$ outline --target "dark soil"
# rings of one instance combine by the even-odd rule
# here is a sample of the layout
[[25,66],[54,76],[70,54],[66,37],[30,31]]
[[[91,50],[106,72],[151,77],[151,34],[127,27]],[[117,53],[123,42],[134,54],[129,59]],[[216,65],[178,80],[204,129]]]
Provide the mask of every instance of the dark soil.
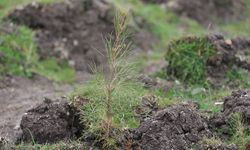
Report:
[[206,122],[206,119],[201,116],[196,109],[189,105],[176,105],[159,111],[154,115],[146,120],[141,124],[139,128],[135,129],[134,133],[133,138],[138,148],[145,150],[160,149],[158,150],[169,149],[174,149],[178,150],[191,148],[194,144],[201,140],[202,138],[211,136],[211,132],[209,131],[208,126]]
[[38,45],[40,49],[39,53],[44,57],[48,57],[53,56],[69,60],[70,64],[74,66],[78,70],[88,70],[89,65],[93,63],[98,65],[104,62],[104,57],[99,53],[103,53],[105,48],[103,40],[103,36],[104,36],[113,31],[112,17],[109,17],[109,6],[104,3],[100,1],[94,1],[88,0],[84,1],[80,0],[72,0],[62,3],[58,3],[50,5],[31,4],[21,9],[17,9],[7,17],[12,20],[14,23],[26,25],[36,31]]
[[[230,121],[232,114],[236,113],[240,113],[242,117],[243,121],[248,129],[250,129],[250,90],[237,90],[239,91],[234,91],[231,96],[225,98],[224,101],[223,109],[220,114],[217,115],[211,118],[211,124],[213,127],[214,128],[220,129],[221,128],[225,128],[229,126],[230,126]],[[225,134],[230,134],[226,132],[225,130]]]
[[65,94],[69,93],[73,90],[71,86],[67,85],[57,85],[50,81],[39,76],[36,76],[32,79],[28,79],[21,77],[9,76],[1,79],[0,81],[0,85],[4,85],[0,89],[0,104],[1,102],[0,109],[0,138],[4,138],[9,143],[15,143],[20,136],[21,133],[20,126],[21,119],[24,113],[29,109],[42,102],[45,97],[53,99],[59,96],[63,96]]
[[238,20],[244,18],[244,16],[245,4],[240,0],[188,0],[177,0],[175,1],[170,1],[168,5],[170,9],[171,9],[181,16],[186,16],[193,19],[197,21],[206,27],[217,22],[226,22],[234,20]]
[[219,78],[224,76],[226,72],[230,70],[235,66],[246,69],[249,71],[250,69],[250,62],[242,59],[237,55],[243,52],[248,50],[250,47],[250,39],[241,37],[233,39],[226,39],[221,35],[211,35],[207,37],[210,41],[215,47],[216,51],[216,55],[214,56],[209,60],[208,61],[206,65],[207,69],[207,74],[211,77],[215,77]]
[[250,38],[238,37],[239,38],[232,39],[232,43],[235,47],[236,49],[243,50],[250,49]]
[[[31,4],[21,9],[17,9],[10,14],[7,18],[16,23],[25,25],[36,31],[37,41],[39,49],[39,53],[43,58],[48,57],[55,57],[68,60],[69,64],[73,65],[77,71],[85,71],[90,72],[90,65],[94,64],[97,66],[105,64],[106,60],[104,56],[105,52],[104,37],[108,36],[113,30],[113,21],[114,9],[110,4],[97,0],[70,0],[63,3],[58,3],[50,5],[35,4]],[[136,31],[136,35],[134,37],[134,44],[140,49],[147,50],[152,48],[153,38],[153,35],[145,31]],[[152,42],[148,42],[149,39]]]
[[237,55],[237,50],[233,44],[229,42],[221,35],[214,34],[216,35],[210,35],[207,37],[209,40],[214,46],[216,53],[213,57],[208,60],[206,64],[206,70],[208,75],[207,76],[215,78],[220,78],[224,77],[225,73],[231,69],[233,65],[238,64],[239,64],[239,58],[237,58],[236,53]]
[[22,118],[21,124],[21,128],[23,132],[22,135],[22,141],[28,142],[32,142],[33,140],[37,143],[40,144],[49,143],[53,143],[64,140],[66,141],[80,136],[82,128],[80,124],[79,113],[79,111],[74,107],[70,106],[67,102],[61,101],[56,101],[52,102],[51,100],[47,99],[43,103],[36,107],[29,110],[28,111]]

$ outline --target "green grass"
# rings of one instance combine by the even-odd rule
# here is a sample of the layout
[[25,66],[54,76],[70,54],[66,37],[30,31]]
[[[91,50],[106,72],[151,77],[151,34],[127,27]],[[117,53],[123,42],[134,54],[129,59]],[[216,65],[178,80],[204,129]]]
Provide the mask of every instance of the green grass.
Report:
[[3,18],[11,11],[16,7],[20,5],[24,5],[28,4],[32,2],[40,2],[46,4],[55,3],[53,2],[63,1],[61,0],[1,0],[0,3],[0,21]]
[[[140,98],[147,93],[147,90],[142,87],[139,83],[135,83],[130,81],[125,85],[127,86],[118,87],[116,91],[114,92],[113,96],[114,98],[112,107],[113,111],[113,121],[116,128],[123,130],[127,128],[134,128],[138,126],[139,122],[135,116],[134,108],[140,104]],[[105,101],[105,94],[103,90],[103,85],[99,84],[98,80],[102,80],[97,78],[91,81],[87,84],[79,88],[75,91],[71,97],[71,100],[75,96],[80,96],[89,99],[89,103],[83,106],[82,111],[83,109],[82,117],[84,124],[87,125],[88,130],[92,133],[96,133],[96,134],[100,131],[101,127],[102,119],[104,118],[106,106]]]
[[207,60],[212,56],[215,54],[215,50],[214,46],[210,43],[206,37],[183,37],[183,38],[176,40],[173,41],[169,44],[165,58],[168,63],[168,71],[167,71],[169,76],[173,76],[180,80],[181,81],[186,83],[197,84],[204,83],[205,81],[206,69],[205,70]]
[[244,36],[248,37],[250,32],[250,25],[249,27],[250,21],[250,1],[248,0],[242,0],[245,2],[246,6],[246,10],[245,14],[242,14],[244,19],[239,21],[236,21],[225,24],[221,24],[219,27],[219,29],[223,32],[227,33],[229,37]]
[[74,80],[74,69],[65,62],[57,60],[53,58],[42,60],[39,59],[39,55],[37,53],[37,46],[34,40],[34,33],[28,28],[24,26],[17,27],[17,31],[13,33],[4,33],[0,32],[0,52],[2,56],[0,59],[1,64],[0,65],[0,75],[4,75],[9,74],[21,76],[32,77],[32,74],[35,73],[39,74],[55,81],[70,82]]
[[46,60],[40,61],[38,62],[36,66],[33,70],[33,72],[34,72],[41,75],[46,77],[49,79],[60,82],[73,82],[74,80],[75,75],[75,71],[67,62],[55,59],[56,58],[51,58]]
[[[54,80],[60,82],[71,82],[74,80],[75,72],[73,68],[69,66],[66,62],[58,60],[54,58],[44,59],[46,60],[40,60],[39,56],[37,52],[37,47],[33,32],[28,28],[24,26],[18,26],[16,32],[12,33],[6,33],[0,32],[0,52],[3,56],[0,59],[1,64],[0,65],[0,75],[10,74],[15,75],[21,76],[32,77],[32,73],[36,73],[46,77],[49,79]],[[2,22],[2,19],[12,10],[16,7],[20,5],[24,5],[35,1],[31,0],[0,0],[0,22]],[[57,2],[62,0],[36,0],[36,2],[40,2],[46,4]]]
[[161,98],[159,102],[159,103],[161,107],[165,107],[174,104],[187,101],[192,101],[198,103],[202,111],[207,111],[215,113],[220,111],[222,105],[215,105],[215,102],[220,101],[225,97],[230,95],[231,91],[230,91],[226,89],[221,89],[205,88],[201,86],[193,86],[183,87],[179,85],[175,85],[177,86],[174,86],[167,92],[158,91],[156,95],[160,96]]
[[241,150],[246,150],[245,148],[250,142],[250,132],[244,124],[243,122],[244,122],[242,117],[241,114],[237,113],[236,113],[231,116],[231,128],[232,136],[229,142],[232,143],[236,144],[240,149]]
[[235,69],[228,71],[225,76],[227,81],[230,84],[234,84],[232,85],[234,89],[240,88],[241,89],[245,89],[250,88],[250,75],[249,71],[248,71],[244,69]]
[[[148,5],[144,4],[139,0],[129,0],[125,1],[119,0],[115,0],[114,2],[118,8],[125,9],[129,9],[137,16],[134,21],[137,22],[136,18],[140,17],[145,23],[144,24],[144,28],[145,28],[152,33],[156,34],[161,40],[161,45],[166,47],[166,43],[172,39],[178,37],[180,37],[185,34],[193,34],[195,33],[196,35],[200,34],[204,34],[204,30],[197,22],[187,18],[181,18],[171,11],[167,11],[162,8],[158,5],[154,4]],[[182,24],[186,26],[186,28],[181,28]]]
[[228,138],[229,139],[223,140],[218,137],[207,138],[203,139],[200,143],[202,144],[215,145],[223,145],[227,146],[232,145],[236,145],[239,149],[240,150],[248,150],[245,148],[249,145],[250,139],[250,134],[249,129],[245,126],[243,122],[244,122],[240,113],[236,113],[232,114],[230,119],[231,119],[228,125],[229,126],[226,126],[222,129],[217,129],[219,133],[220,132],[224,130],[230,134]]

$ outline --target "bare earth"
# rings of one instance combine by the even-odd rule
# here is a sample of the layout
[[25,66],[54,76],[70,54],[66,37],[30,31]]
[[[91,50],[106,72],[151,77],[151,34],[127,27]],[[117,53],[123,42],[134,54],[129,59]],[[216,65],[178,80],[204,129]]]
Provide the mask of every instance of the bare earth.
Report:
[[46,98],[54,99],[57,97],[63,96],[68,93],[74,89],[69,85],[58,85],[48,80],[41,77],[36,76],[34,79],[30,80],[25,78],[19,77],[10,77],[3,79],[0,82],[0,137],[4,137],[7,140],[11,142],[15,142],[17,137],[20,133],[20,122],[23,114],[29,109],[42,102]]

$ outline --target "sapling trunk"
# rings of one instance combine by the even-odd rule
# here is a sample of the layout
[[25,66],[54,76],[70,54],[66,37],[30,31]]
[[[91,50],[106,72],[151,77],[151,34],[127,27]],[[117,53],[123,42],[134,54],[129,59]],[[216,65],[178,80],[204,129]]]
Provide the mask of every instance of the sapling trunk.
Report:
[[126,77],[126,75],[129,71],[128,70],[129,68],[126,62],[126,58],[128,50],[130,50],[130,45],[127,41],[127,17],[125,13],[117,13],[117,14],[114,21],[115,31],[114,35],[109,37],[106,41],[106,46],[108,62],[108,69],[105,75],[104,89],[106,94],[106,103],[105,118],[103,121],[103,126],[106,138],[110,138],[111,136],[112,125],[113,119],[113,112],[112,108],[113,102],[114,100],[115,102],[114,93],[118,86],[120,86]]

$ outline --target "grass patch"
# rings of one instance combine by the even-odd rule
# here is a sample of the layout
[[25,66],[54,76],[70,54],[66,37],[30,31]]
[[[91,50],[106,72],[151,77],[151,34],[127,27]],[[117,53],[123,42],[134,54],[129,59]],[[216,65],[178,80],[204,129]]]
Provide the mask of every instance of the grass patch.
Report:
[[233,143],[237,145],[240,149],[241,150],[245,150],[245,148],[249,145],[250,141],[250,133],[248,129],[247,129],[243,123],[244,121],[241,115],[242,114],[236,113],[231,116],[231,124],[232,136],[230,140],[230,143]]
[[244,36],[248,37],[250,32],[250,25],[249,27],[250,21],[250,1],[248,0],[243,0],[244,4],[245,2],[246,9],[245,14],[242,14],[244,19],[240,21],[236,21],[225,24],[220,25],[220,27],[219,27],[222,32],[228,33],[228,36],[231,37],[240,36]]
[[59,1],[63,1],[61,0],[1,0],[0,3],[0,20],[6,16],[11,11],[15,8],[20,5],[24,5],[28,4],[32,2],[40,2],[46,4],[54,3]]
[[[113,111],[113,122],[116,127],[122,130],[129,128],[134,128],[138,126],[139,122],[135,116],[134,108],[140,104],[140,98],[147,93],[147,90],[142,87],[139,83],[128,81],[126,86],[118,87],[116,91],[113,94],[114,99],[112,107]],[[105,115],[105,111],[106,107],[105,98],[106,96],[103,90],[103,85],[97,80],[103,80],[98,76],[96,79],[89,82],[84,86],[79,88],[72,94],[71,99],[76,96],[78,96],[89,99],[89,103],[85,104],[82,109],[83,110],[82,119],[84,123],[88,129],[91,133],[100,134],[101,124],[102,126],[102,121]]]
[[250,88],[250,75],[249,71],[248,71],[244,69],[233,69],[229,71],[228,71],[225,76],[229,83],[233,84],[233,88],[239,88],[243,89],[246,88]]
[[185,37],[178,40],[173,41],[169,44],[166,55],[165,56],[166,62],[167,60],[169,64],[167,73],[171,76],[173,76],[177,78],[181,81],[186,83],[197,84],[204,83],[205,75],[206,73],[205,66],[208,59],[215,54],[214,46],[209,42],[207,38],[191,37]]
[[201,141],[202,144],[213,145],[222,145],[225,143],[223,142],[222,141],[222,140],[216,137],[211,137],[213,138],[206,138]]
[[69,66],[66,62],[56,60],[56,59],[52,58],[44,60],[40,60],[37,51],[37,46],[34,40],[34,33],[28,28],[24,26],[19,26],[15,32],[11,33],[0,33],[0,51],[1,55],[0,60],[1,64],[0,65],[0,75],[8,74],[21,76],[32,77],[32,74],[35,73],[42,75],[50,79],[57,81],[70,82],[74,80],[74,69]]
[[215,105],[215,102],[222,99],[223,98],[230,95],[230,91],[225,89],[219,89],[221,90],[209,88],[205,88],[201,86],[193,86],[183,87],[179,85],[174,85],[168,92],[164,92],[160,91],[154,93],[161,98],[159,100],[160,107],[164,107],[178,103],[188,101],[192,101],[198,103],[201,110],[215,113],[220,111],[221,109],[221,105]]
[[[0,75],[10,74],[15,75],[21,76],[32,77],[32,73],[36,73],[46,77],[49,79],[61,82],[73,82],[75,74],[74,69],[65,62],[54,59],[56,58],[51,58],[44,60],[40,60],[37,51],[37,46],[34,40],[34,33],[28,28],[24,26],[19,26],[14,33],[6,33],[0,32],[0,55],[1,53],[0,60],[1,64],[0,65]],[[11,0],[0,0],[0,20],[16,7],[20,5],[24,5],[35,1],[32,0],[17,0],[19,1]],[[40,2],[46,4],[62,1],[60,0],[37,0],[34,2]]]

